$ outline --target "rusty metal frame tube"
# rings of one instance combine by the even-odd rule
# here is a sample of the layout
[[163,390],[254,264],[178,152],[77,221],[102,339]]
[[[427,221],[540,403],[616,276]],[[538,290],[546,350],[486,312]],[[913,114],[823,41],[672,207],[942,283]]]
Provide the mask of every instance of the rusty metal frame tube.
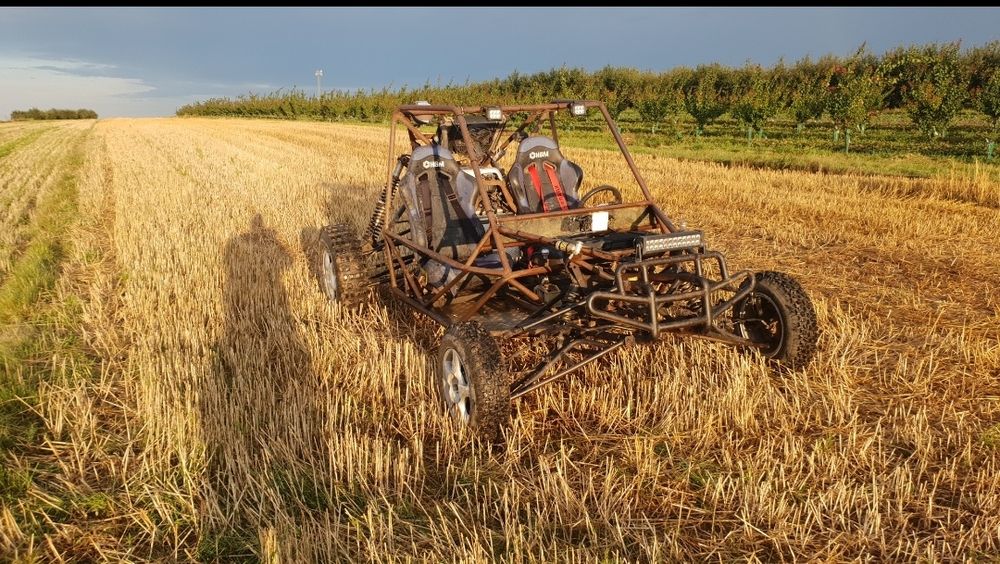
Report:
[[628,343],[630,339],[626,336],[621,340],[567,368],[553,375],[535,382],[525,388],[511,392],[511,400],[520,397],[554,381],[580,369],[584,366],[593,362],[607,355]]

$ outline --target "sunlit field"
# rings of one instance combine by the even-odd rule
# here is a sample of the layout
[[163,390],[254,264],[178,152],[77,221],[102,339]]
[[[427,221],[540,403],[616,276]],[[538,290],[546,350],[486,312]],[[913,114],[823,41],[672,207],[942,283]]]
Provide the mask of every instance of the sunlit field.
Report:
[[[59,235],[66,244],[59,279],[43,292],[53,312],[32,326],[30,312],[6,320],[1,338],[56,332],[55,346],[33,347],[16,366],[6,362],[7,380],[23,383],[43,372],[32,412],[42,426],[3,456],[0,559],[214,560],[234,557],[270,561],[525,560],[940,560],[996,558],[1000,542],[1000,188],[989,176],[935,180],[760,170],[675,160],[644,151],[635,160],[665,212],[706,233],[710,247],[726,253],[732,269],[783,270],[797,277],[814,301],[821,329],[818,354],[808,369],[779,375],[761,360],[717,344],[668,336],[657,345],[631,346],[512,403],[511,424],[500,446],[483,445],[455,427],[437,406],[431,367],[441,329],[403,307],[376,300],[357,314],[326,302],[310,266],[320,226],[345,220],[361,232],[386,177],[388,129],[382,127],[197,118],[0,125],[0,149],[27,134],[38,137],[0,154],[0,285],[31,240],[33,205],[61,173],[70,170],[77,194],[75,221]],[[582,166],[588,183],[626,185],[627,167],[607,151],[569,147],[562,152]]]

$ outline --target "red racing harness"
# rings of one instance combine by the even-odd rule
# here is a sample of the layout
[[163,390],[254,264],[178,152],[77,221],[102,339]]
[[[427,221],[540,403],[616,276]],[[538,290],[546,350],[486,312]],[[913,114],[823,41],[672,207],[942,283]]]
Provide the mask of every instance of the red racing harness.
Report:
[[[550,185],[558,203],[560,210],[564,211],[569,209],[564,190],[559,180],[559,177],[554,165],[549,162],[543,162],[541,166],[545,169],[546,175],[546,179]],[[539,174],[537,162],[533,162],[524,169],[529,173],[537,195],[542,205],[543,212],[550,211],[547,201],[543,184],[543,180]]]

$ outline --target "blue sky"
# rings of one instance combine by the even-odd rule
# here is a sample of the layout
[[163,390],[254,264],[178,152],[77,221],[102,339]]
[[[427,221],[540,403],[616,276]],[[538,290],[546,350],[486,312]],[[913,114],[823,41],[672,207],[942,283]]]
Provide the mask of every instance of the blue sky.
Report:
[[529,73],[564,65],[595,70],[608,64],[656,70],[714,62],[737,66],[748,60],[765,65],[830,53],[848,56],[864,41],[876,55],[900,45],[961,40],[966,47],[1000,39],[1000,8],[399,8],[208,9],[186,8],[0,8],[0,119],[7,119],[11,110],[32,107],[89,107],[104,117],[172,115],[177,106],[206,97],[258,93],[295,86],[314,91],[314,69],[324,69],[323,89],[347,89],[486,79],[516,71]]

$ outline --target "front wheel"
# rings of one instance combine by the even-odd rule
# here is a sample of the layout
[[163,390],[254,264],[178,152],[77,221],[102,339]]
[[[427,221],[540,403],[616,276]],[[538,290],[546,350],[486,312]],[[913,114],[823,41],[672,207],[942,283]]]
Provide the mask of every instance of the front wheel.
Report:
[[815,311],[812,302],[799,283],[789,275],[778,272],[769,271],[756,273],[756,286],[750,294],[733,307],[734,328],[737,334],[757,345],[762,355],[782,367],[794,370],[807,366],[814,355],[818,338],[818,329]]
[[490,334],[476,321],[453,324],[445,333],[439,347],[436,370],[437,387],[444,408],[460,423],[471,427],[479,434],[489,440],[498,440],[509,418],[510,400],[509,384],[502,363],[498,346]]

